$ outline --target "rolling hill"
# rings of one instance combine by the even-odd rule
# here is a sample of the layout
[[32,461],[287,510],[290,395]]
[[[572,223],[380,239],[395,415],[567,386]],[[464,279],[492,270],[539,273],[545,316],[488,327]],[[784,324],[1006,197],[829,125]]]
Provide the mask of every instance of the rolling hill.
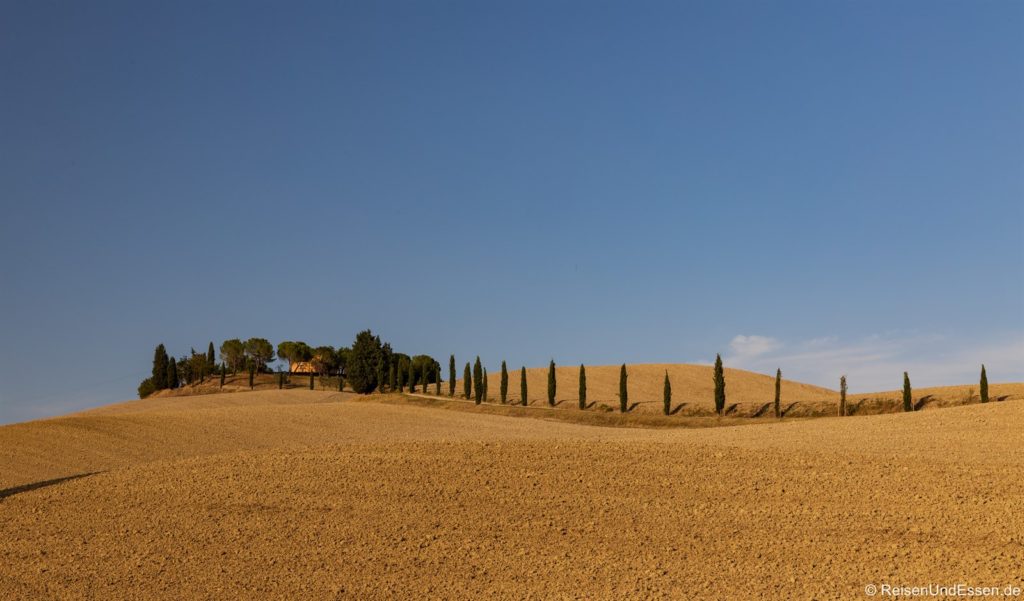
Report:
[[1024,423],[1024,403],[1013,401],[904,414],[806,420],[744,420],[756,426],[685,429],[608,428],[486,414],[478,408],[451,411],[324,391],[274,390],[132,401],[56,418],[0,427],[0,596],[7,598],[131,598],[164,599],[245,598],[336,599],[447,598],[861,598],[866,584],[923,582],[1023,585],[1024,530],[1019,519],[1020,433]]

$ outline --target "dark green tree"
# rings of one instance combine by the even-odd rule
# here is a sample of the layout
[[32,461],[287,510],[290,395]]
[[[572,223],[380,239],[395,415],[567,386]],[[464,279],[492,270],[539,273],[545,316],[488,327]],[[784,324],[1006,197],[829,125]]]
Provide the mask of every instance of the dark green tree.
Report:
[[409,374],[408,372],[409,380],[409,389],[410,393],[416,393],[416,373],[414,367],[414,363],[410,360],[408,366]]
[[525,369],[524,365],[521,369],[521,404],[524,406],[528,405],[528,401],[527,378]]
[[726,400],[724,369],[720,355],[716,355],[716,359],[714,369],[714,397],[716,412],[720,417],[723,413],[725,408]]
[[274,360],[275,355],[273,346],[267,339],[254,337],[245,341],[244,346],[244,350],[245,354],[254,365],[254,370],[262,372],[268,363]]
[[353,344],[346,369],[346,376],[353,390],[360,394],[368,394],[377,388],[378,368],[382,361],[383,349],[379,337],[372,334],[371,330],[365,330],[358,334]]
[[396,369],[394,364],[390,365],[389,382],[389,390],[394,391],[397,389],[397,374]]
[[189,361],[191,365],[190,373],[192,374],[194,380],[201,382],[205,381],[205,377],[207,369],[206,354],[197,354],[194,348],[190,349]]
[[556,386],[555,361],[551,360],[549,364],[547,387],[547,398],[549,406],[555,406]]
[[248,377],[250,389],[254,389],[254,376],[256,367],[254,362],[250,362],[248,366]]
[[476,404],[480,404],[483,396],[483,376],[482,365],[479,356],[477,356],[473,368],[473,383],[474,397]]
[[428,389],[429,375],[428,371],[432,366],[427,363],[422,363],[422,391],[424,394],[428,394]]
[[472,397],[472,377],[470,364],[471,363],[467,362],[464,369],[463,380],[464,398],[468,400]]
[[138,387],[137,391],[140,399],[144,399],[155,392],[156,390],[152,382],[152,377],[148,377],[143,380]]
[[222,389],[225,383],[227,368],[226,370],[226,366],[223,362],[221,365],[220,376],[220,386]]
[[584,410],[586,408],[587,398],[587,387],[585,367],[581,363],[579,373],[578,406],[580,410]]
[[206,358],[207,366],[207,371],[211,373],[213,372],[216,366],[216,356],[213,342],[211,341],[208,346]]
[[904,380],[902,398],[903,396],[903,408],[905,412],[909,412],[913,411],[912,391],[908,373],[904,371]]
[[338,391],[343,393],[344,389],[344,383],[345,379],[343,375],[339,374],[338,379]]
[[245,347],[243,342],[237,338],[233,339],[225,340],[220,347],[220,353],[222,361],[231,369],[233,375],[237,374],[238,371],[246,367],[245,354]]
[[174,389],[178,388],[179,377],[177,370],[177,364],[176,360],[172,357],[170,357],[168,367],[168,389]]
[[435,364],[435,392],[436,396],[441,396],[441,375],[440,377],[441,369],[440,364]]
[[453,354],[450,356],[449,367],[449,396],[452,397],[454,396],[456,381],[456,367],[455,358]]
[[161,390],[168,388],[168,377],[169,357],[163,344],[161,342],[155,349],[152,370],[151,382],[154,390]]
[[508,375],[506,363],[503,359],[501,366],[500,387],[500,401],[503,405],[507,402],[508,384]]
[[[381,346],[381,354],[379,359],[378,368],[379,377],[378,390],[383,390],[384,386],[388,384],[388,371],[390,367],[396,360],[396,354],[389,343],[384,342]],[[347,363],[348,357],[351,351],[347,351],[340,360]],[[344,369],[338,373],[344,373]]]
[[397,369],[398,373],[397,377],[398,381],[398,390],[400,393],[404,392],[406,375],[406,371],[405,367],[401,364],[399,364]]
[[778,368],[777,371],[775,383],[774,410],[775,418],[781,418],[781,368]]
[[839,416],[847,416],[847,387],[846,376],[842,375],[840,381],[840,393]]
[[[351,354],[351,349],[347,347],[341,347],[337,349],[334,364],[338,374],[343,376],[345,376],[349,358]],[[382,347],[382,352],[385,356],[385,365],[391,365],[390,347],[391,346],[385,343]]]
[[628,391],[627,380],[628,376],[625,364],[622,364],[620,371],[620,382],[619,386],[620,406],[620,410],[623,414],[628,411]]
[[671,415],[671,399],[672,393],[670,380],[666,369],[665,373],[663,387],[663,411],[665,415]]
[[981,368],[980,383],[980,399],[982,403],[987,403],[989,399],[988,381],[985,367],[983,364]]
[[489,398],[488,395],[488,383],[489,385],[487,370],[486,368],[483,368],[482,384],[483,392],[483,400],[487,402]]
[[331,346],[320,346],[313,350],[313,354],[310,360],[316,373],[322,377],[329,375],[336,369],[337,353],[335,349]]

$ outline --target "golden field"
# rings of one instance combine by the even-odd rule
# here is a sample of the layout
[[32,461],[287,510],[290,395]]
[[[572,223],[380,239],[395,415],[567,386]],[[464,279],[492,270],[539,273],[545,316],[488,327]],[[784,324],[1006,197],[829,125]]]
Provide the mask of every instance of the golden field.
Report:
[[[924,583],[1024,586],[1024,498],[1019,494],[1024,466],[1023,384],[992,386],[1006,400],[916,413],[791,420],[726,418],[715,428],[616,428],[508,415],[581,415],[577,409],[532,410],[449,402],[456,410],[417,405],[421,400],[296,389],[163,397],[112,405],[72,415],[0,427],[0,599],[263,599],[524,598],[863,599],[866,584],[918,585]],[[592,400],[617,389],[617,368],[587,368]],[[734,402],[760,403],[761,383],[726,372]],[[786,382],[792,401],[834,392]],[[688,391],[680,371],[676,402],[698,402],[702,391]],[[546,369],[538,369],[529,384],[541,399],[546,389]],[[631,398],[646,395],[639,367],[630,381]],[[574,368],[567,368],[559,389],[575,394]],[[518,373],[512,373],[510,390],[518,390]],[[645,366],[654,377],[664,366]]]

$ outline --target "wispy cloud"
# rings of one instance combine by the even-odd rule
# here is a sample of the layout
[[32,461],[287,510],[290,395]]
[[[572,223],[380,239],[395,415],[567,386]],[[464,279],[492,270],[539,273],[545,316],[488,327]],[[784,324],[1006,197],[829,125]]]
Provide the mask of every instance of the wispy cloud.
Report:
[[791,342],[755,335],[738,335],[730,343],[731,353],[723,359],[728,366],[766,373],[781,368],[786,377],[835,389],[840,375],[847,375],[852,390],[861,392],[896,389],[901,385],[902,371],[908,371],[916,387],[971,383],[977,378],[980,365],[985,363],[991,381],[1024,381],[1024,332],[1008,335],[1000,340],[980,343],[958,340],[936,334],[891,333],[870,335],[858,339],[846,340],[831,336]]
[[738,335],[733,338],[729,345],[734,357],[754,358],[771,352],[783,346],[778,340],[768,337],[753,335],[748,336],[742,335]]

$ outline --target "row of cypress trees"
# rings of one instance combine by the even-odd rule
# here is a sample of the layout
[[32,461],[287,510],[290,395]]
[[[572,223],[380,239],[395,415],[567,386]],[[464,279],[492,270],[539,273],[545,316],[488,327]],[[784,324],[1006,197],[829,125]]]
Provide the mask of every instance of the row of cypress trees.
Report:
[[[464,399],[473,398],[477,405],[487,398],[487,373],[477,355],[473,368],[467,361],[463,370]],[[715,411],[720,416],[724,414],[726,407],[725,379],[723,362],[719,353],[715,361],[713,374]],[[628,400],[628,373],[625,365],[620,366],[619,396],[621,413],[630,411]],[[547,390],[547,405],[554,407],[557,387],[555,371],[555,362],[551,360],[548,367]],[[587,387],[585,366],[580,364],[579,375],[578,407],[581,411],[587,408]],[[773,407],[775,418],[782,418],[781,398],[782,368],[776,372]],[[663,386],[663,413],[669,416],[672,412],[672,389],[670,379],[666,369]],[[904,371],[904,382],[902,395],[903,409],[906,413],[915,410],[912,399],[912,391],[908,373]],[[506,363],[503,359],[501,366],[500,391],[500,402],[506,405],[508,398],[508,372]],[[840,379],[839,417],[848,415],[847,400],[847,380],[844,374]],[[982,364],[980,379],[980,399],[983,404],[989,402],[988,382],[985,367]],[[520,401],[523,406],[528,404],[526,369],[524,365],[521,369]],[[451,354],[449,365],[449,397],[455,397],[455,357]],[[438,395],[441,386],[438,382]]]
[[[472,367],[468,361],[463,369],[463,399],[473,399],[477,405],[487,398],[488,377],[478,355]],[[549,364],[547,383],[547,404],[553,407],[557,404],[555,399],[557,391],[556,368],[555,362],[551,360]],[[628,399],[628,374],[624,363],[620,370],[620,411],[624,413],[629,410]],[[579,396],[578,407],[581,411],[587,408],[587,390],[585,366],[581,364],[579,374]],[[506,362],[502,361],[500,379],[500,402],[504,404],[508,403],[508,392],[509,376]],[[720,395],[724,407],[724,377],[722,373],[721,361],[719,356],[716,366],[716,400]],[[524,406],[528,404],[528,391],[525,365],[520,370],[520,403]],[[666,370],[664,384],[664,412],[667,416],[671,411],[671,384]],[[456,376],[454,355],[450,355],[449,364],[449,397],[454,397]],[[719,381],[722,388],[719,392]]]

